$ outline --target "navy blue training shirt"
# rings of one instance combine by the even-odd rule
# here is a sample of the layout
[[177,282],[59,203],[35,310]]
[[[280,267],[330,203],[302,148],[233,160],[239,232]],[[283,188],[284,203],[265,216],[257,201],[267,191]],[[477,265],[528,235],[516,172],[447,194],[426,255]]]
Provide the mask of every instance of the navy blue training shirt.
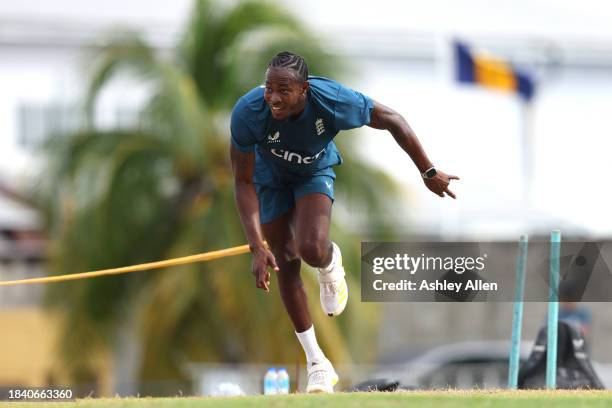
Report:
[[305,108],[298,118],[279,121],[274,119],[264,98],[264,86],[256,87],[240,98],[233,109],[231,119],[231,139],[234,146],[242,152],[256,152],[256,161],[254,183],[278,187],[315,175],[327,175],[335,177],[332,166],[339,165],[342,161],[340,154],[334,143],[333,139],[339,131],[361,127],[370,123],[370,115],[373,108],[373,101],[369,97],[346,87],[335,81],[322,77],[310,76],[309,81],[309,89]]

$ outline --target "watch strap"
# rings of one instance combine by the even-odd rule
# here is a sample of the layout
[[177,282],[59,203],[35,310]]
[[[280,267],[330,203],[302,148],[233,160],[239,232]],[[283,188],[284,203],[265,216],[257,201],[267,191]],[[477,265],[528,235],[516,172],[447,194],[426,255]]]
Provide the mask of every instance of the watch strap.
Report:
[[422,178],[426,179],[430,179],[434,177],[437,173],[437,172],[434,166],[431,167],[422,173],[421,174]]

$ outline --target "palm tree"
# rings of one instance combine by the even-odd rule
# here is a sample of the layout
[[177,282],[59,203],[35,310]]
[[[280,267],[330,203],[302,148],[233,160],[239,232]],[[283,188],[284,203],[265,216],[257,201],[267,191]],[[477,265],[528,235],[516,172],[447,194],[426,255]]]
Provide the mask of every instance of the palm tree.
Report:
[[[250,0],[226,6],[222,1],[196,0],[193,16],[172,56],[162,56],[136,34],[119,34],[95,57],[85,104],[86,127],[80,132],[57,138],[48,148],[49,166],[42,179],[40,193],[47,212],[52,273],[71,273],[151,261],[239,245],[244,239],[234,202],[232,177],[227,157],[229,112],[236,99],[262,80],[265,62],[280,49],[292,49],[304,56],[315,73],[328,76],[337,73],[338,60],[324,53],[321,46],[294,17],[270,1]],[[248,256],[164,270],[49,285],[48,304],[64,316],[61,338],[63,365],[68,367],[75,382],[88,382],[99,367],[99,355],[112,353],[118,382],[125,385],[137,379],[144,382],[186,378],[181,366],[190,361],[290,362],[303,358],[278,295],[265,295],[254,288]],[[354,290],[352,304],[338,326],[320,313],[313,313],[321,341],[333,359],[350,362],[352,353],[363,353],[369,340],[360,334],[376,326],[375,309],[362,307]],[[149,96],[140,113],[138,125],[104,131],[96,126],[96,103],[103,89],[119,75],[129,71],[147,91]],[[339,142],[347,160],[339,170],[338,193],[363,202],[373,215],[383,213],[385,200],[394,194],[394,187],[387,176],[350,157],[351,145]],[[358,288],[359,236],[336,221],[333,234],[348,243],[345,256],[352,272],[353,288]],[[316,294],[314,279],[307,279],[310,293]],[[373,181],[377,183],[377,195],[369,192]],[[129,387],[117,391],[129,394],[136,390]],[[353,333],[349,343],[342,334]]]

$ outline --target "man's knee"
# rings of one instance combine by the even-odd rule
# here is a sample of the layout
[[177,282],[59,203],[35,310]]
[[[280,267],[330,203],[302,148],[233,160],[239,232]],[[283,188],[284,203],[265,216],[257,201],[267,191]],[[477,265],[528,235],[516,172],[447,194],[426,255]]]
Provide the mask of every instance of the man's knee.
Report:
[[300,257],[298,252],[296,248],[295,241],[291,241],[289,242],[275,245],[271,245],[271,250],[279,267],[283,264],[293,264],[296,260],[299,261]]
[[331,243],[326,239],[307,239],[299,242],[299,249],[300,255],[304,261],[313,267],[322,267],[329,263],[329,258],[331,251]]

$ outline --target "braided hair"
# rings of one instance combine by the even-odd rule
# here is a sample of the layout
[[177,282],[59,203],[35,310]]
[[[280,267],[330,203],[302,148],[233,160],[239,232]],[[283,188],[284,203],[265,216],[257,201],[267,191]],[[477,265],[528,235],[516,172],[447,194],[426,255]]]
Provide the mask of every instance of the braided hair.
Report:
[[268,64],[268,68],[286,68],[294,71],[296,80],[301,82],[305,82],[308,78],[308,67],[303,57],[288,51],[282,51],[272,58]]

